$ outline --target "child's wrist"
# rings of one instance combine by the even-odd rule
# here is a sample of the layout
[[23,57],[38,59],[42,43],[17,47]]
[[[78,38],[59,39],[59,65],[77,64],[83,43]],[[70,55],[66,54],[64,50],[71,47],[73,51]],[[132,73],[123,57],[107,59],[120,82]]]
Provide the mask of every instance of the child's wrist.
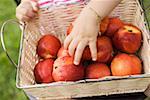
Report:
[[93,13],[94,11],[96,15],[102,19],[103,19],[104,15],[100,14],[98,10],[96,8],[98,7],[94,7],[98,5],[95,5],[95,1],[91,0],[88,4],[87,7],[88,5],[89,9],[93,11]]
[[109,15],[112,11],[122,0],[90,0],[90,3],[89,1],[88,5],[91,9],[97,13],[97,15],[99,15],[103,20],[104,17]]
[[93,12],[94,15],[96,15],[98,21],[102,20],[103,19],[101,15],[96,12],[93,8],[88,5],[87,4],[88,9]]

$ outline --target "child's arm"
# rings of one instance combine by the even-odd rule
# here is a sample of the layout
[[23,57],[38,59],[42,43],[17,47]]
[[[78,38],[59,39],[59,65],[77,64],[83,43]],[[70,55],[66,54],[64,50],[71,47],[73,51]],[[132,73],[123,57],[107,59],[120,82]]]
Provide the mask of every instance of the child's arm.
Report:
[[68,49],[70,55],[74,55],[74,64],[78,65],[82,56],[83,51],[86,46],[89,46],[91,53],[92,59],[94,62],[97,58],[97,50],[96,43],[99,30],[99,22],[106,16],[119,4],[121,0],[91,0],[87,6],[82,10],[79,16],[75,21],[73,24],[73,28],[72,31],[67,37],[64,42],[64,45],[65,49]]
[[103,18],[111,13],[111,11],[123,0],[91,0],[88,5],[88,7],[92,9],[94,11],[102,18]]
[[36,0],[32,1],[34,0],[21,0],[21,1],[20,5],[16,8],[16,17],[21,21],[28,21],[33,18],[36,14],[38,9],[38,5]]

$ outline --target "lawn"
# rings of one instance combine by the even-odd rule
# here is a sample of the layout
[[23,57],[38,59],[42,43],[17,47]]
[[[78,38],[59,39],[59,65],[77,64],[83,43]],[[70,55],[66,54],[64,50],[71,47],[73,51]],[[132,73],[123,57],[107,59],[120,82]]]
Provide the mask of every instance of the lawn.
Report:
[[[17,89],[15,83],[16,71],[15,67],[11,64],[10,63],[7,58],[5,54],[2,50],[1,45],[0,46],[0,99],[3,100],[27,100],[27,97],[25,96],[23,91],[19,89]],[[5,34],[6,32],[5,38],[6,44],[8,48],[8,50],[12,56],[12,57],[16,62],[17,60],[17,59],[19,43],[20,32],[17,26],[15,25],[10,24],[6,29]],[[2,22],[6,21],[6,20],[15,18],[15,11],[16,5],[14,1],[12,0],[0,0],[0,25],[1,27]]]
[[[17,89],[15,84],[16,68],[11,64],[10,63],[7,58],[4,52],[2,51],[1,44],[0,45],[0,99],[3,100],[27,100],[27,97],[25,96],[23,91],[19,89]],[[17,26],[11,24],[6,28],[5,35],[5,39],[8,50],[8,51],[13,59],[16,61],[17,61],[18,53],[19,43],[20,31]],[[15,10],[16,6],[13,0],[0,0],[0,26],[5,21],[9,19],[15,18]],[[143,3],[147,6],[150,2],[149,0],[144,0],[145,2]],[[148,13],[149,21],[150,23],[150,9]]]

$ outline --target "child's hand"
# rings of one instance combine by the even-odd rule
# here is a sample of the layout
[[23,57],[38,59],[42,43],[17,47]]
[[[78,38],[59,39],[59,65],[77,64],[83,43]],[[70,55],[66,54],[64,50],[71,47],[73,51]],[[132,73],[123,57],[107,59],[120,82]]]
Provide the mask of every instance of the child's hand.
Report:
[[74,64],[78,65],[82,56],[83,51],[86,46],[89,46],[91,52],[92,60],[94,60],[94,62],[97,58],[97,49],[96,45],[97,37],[99,29],[98,26],[99,26],[100,18],[97,17],[100,16],[101,18],[102,19],[110,13],[122,0],[90,0],[90,2],[88,4],[82,11],[78,18],[76,19],[74,25],[73,23],[73,28],[71,33],[68,36],[64,42],[64,45],[65,49],[68,49],[69,53],[71,56],[74,55]]
[[64,45],[65,49],[68,49],[69,53],[71,56],[74,55],[74,64],[77,65],[78,65],[82,56],[83,51],[86,46],[89,46],[91,52],[92,60],[94,60],[94,62],[97,58],[97,50],[96,43],[99,30],[99,25],[100,19],[97,15],[96,12],[95,12],[91,9],[87,7],[85,7],[82,11],[79,16],[75,21],[73,24],[73,28],[72,31],[67,37],[64,42]]
[[34,17],[36,16],[34,15],[36,15],[38,10],[38,6],[37,1],[33,0],[35,1],[31,0],[22,0],[21,4],[16,8],[16,16],[19,20],[24,22],[27,21],[28,21]]

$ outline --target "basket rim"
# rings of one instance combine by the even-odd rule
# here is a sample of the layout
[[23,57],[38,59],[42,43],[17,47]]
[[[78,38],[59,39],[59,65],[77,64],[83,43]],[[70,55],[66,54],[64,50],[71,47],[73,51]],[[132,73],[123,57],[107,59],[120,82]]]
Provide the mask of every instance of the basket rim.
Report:
[[17,84],[16,83],[17,88],[23,88],[21,89],[30,88],[36,88],[40,87],[55,86],[64,86],[71,85],[80,84],[89,83],[102,82],[111,81],[122,80],[137,79],[150,79],[150,73],[148,74],[134,75],[120,76],[117,77],[115,76],[116,77],[112,76],[106,77],[98,79],[88,79],[80,80],[75,82],[69,81],[71,82],[67,81],[69,82],[62,82],[64,81],[60,82],[47,83],[41,84],[36,84],[30,85],[20,86]]

